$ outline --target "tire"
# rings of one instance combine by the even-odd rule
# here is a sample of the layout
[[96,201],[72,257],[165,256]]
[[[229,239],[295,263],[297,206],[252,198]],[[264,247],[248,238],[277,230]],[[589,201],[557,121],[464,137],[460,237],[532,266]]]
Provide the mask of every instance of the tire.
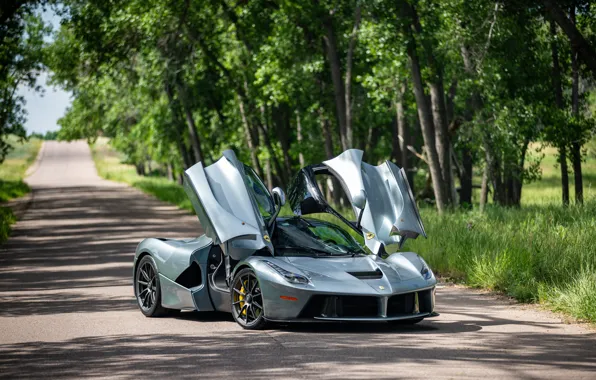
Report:
[[234,320],[242,327],[249,330],[260,330],[265,328],[268,324],[267,320],[264,318],[263,297],[258,280],[253,270],[249,268],[245,268],[236,273],[232,282],[231,292],[231,309]]
[[398,326],[413,325],[418,323],[422,321],[425,318],[413,318],[415,319],[410,319],[398,320],[388,321],[389,324],[394,326]]
[[161,294],[160,283],[156,264],[154,260],[150,255],[145,255],[140,261],[135,271],[134,282],[135,297],[139,308],[146,317],[160,317],[168,314],[169,309],[162,307],[161,302]]

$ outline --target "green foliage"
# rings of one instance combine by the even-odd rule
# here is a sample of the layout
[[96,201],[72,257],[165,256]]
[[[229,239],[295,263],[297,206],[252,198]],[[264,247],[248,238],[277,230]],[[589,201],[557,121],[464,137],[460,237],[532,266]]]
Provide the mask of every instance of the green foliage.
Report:
[[7,240],[10,235],[11,228],[9,227],[16,222],[16,218],[10,208],[0,207],[0,244]]
[[44,134],[34,132],[29,135],[28,138],[34,138],[42,140],[57,140],[59,132],[60,131],[48,131]]
[[2,7],[2,22],[0,26],[0,164],[13,147],[9,136],[16,135],[23,139],[27,137],[24,125],[26,118],[26,112],[24,108],[24,97],[18,94],[17,89],[22,86],[41,91],[35,80],[43,68],[44,52],[44,37],[51,31],[43,22],[40,16],[35,15],[35,7],[43,1],[24,1]]
[[[7,138],[8,143],[15,148],[7,155],[5,160],[0,165],[0,202],[3,202],[26,195],[30,190],[29,186],[23,182],[24,175],[27,169],[36,159],[42,141],[33,137],[26,141],[16,136],[12,135]],[[10,225],[17,220],[9,207],[0,207],[0,243],[4,241],[8,238],[10,231]]]

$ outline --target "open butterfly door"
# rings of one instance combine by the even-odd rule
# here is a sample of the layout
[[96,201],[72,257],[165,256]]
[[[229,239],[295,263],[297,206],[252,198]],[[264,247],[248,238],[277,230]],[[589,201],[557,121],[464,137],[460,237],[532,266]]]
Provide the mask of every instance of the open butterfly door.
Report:
[[[341,218],[355,229],[362,233],[366,245],[375,255],[397,250],[409,238],[415,238],[420,235],[426,235],[411,189],[404,171],[389,161],[377,166],[370,165],[362,161],[363,151],[351,149],[332,159],[319,164],[306,167],[299,172],[288,193],[291,207],[296,215],[303,215],[321,212],[328,212]],[[315,178],[317,174],[332,175],[337,178],[350,201],[358,221],[348,221],[327,203],[318,186]]]
[[200,161],[185,171],[184,188],[208,237],[212,239],[216,245],[227,243],[227,252],[246,252],[247,254],[266,247],[273,253],[273,249],[268,233],[266,219],[268,215],[273,215],[274,205],[271,195],[257,175],[248,167],[242,164],[231,150],[226,150],[222,158],[210,166],[204,167]]

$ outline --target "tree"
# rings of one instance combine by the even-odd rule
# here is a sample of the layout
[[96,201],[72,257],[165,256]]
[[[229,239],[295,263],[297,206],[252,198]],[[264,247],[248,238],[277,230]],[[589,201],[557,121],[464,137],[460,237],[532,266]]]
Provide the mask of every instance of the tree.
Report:
[[0,9],[0,164],[12,147],[6,139],[9,134],[16,135],[22,139],[26,139],[26,131],[24,125],[26,118],[26,112],[24,108],[24,98],[16,93],[19,86],[30,87],[38,92],[40,88],[36,85],[36,79],[43,68],[43,62],[44,36],[49,33],[49,28],[44,25],[40,17],[35,14],[35,9],[42,1],[20,1],[4,3]]

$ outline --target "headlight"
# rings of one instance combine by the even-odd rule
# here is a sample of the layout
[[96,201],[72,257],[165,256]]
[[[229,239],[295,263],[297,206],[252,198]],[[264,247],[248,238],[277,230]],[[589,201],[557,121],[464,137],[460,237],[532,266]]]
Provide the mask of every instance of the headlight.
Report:
[[432,272],[425,262],[422,260],[421,260],[423,265],[420,274],[421,272],[421,274],[425,280],[429,280],[432,276],[433,275]]
[[272,262],[265,260],[263,260],[265,263],[277,272],[284,277],[284,279],[291,283],[298,284],[307,284],[310,282],[308,277],[300,274],[294,273],[284,269]]

